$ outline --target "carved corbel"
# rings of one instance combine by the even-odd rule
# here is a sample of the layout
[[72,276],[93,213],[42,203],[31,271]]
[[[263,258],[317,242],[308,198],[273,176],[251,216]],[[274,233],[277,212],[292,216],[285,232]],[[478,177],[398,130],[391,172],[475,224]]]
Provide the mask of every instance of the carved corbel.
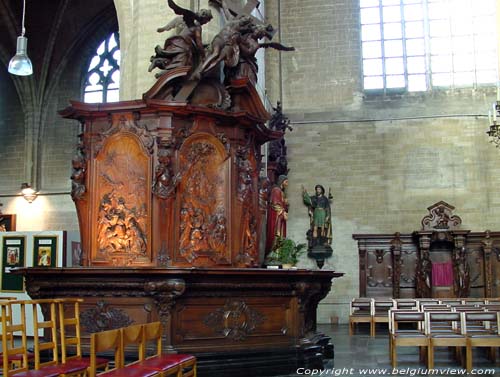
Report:
[[165,327],[171,316],[171,311],[175,304],[175,299],[183,294],[186,288],[185,281],[180,279],[170,279],[170,280],[155,282],[147,282],[144,288],[145,292],[153,298],[161,321]]
[[173,308],[174,308],[176,303],[175,300],[185,292],[186,284],[184,280],[180,279],[171,279],[163,281],[152,281],[145,283],[144,290],[153,300],[161,322],[165,330],[165,338],[166,346],[170,347],[172,343],[171,338],[170,326],[169,326]]
[[306,282],[299,282],[294,288],[298,298],[299,310],[301,317],[301,324],[299,330],[299,337],[304,337],[313,334],[316,330],[316,312],[318,304],[329,292],[331,288],[331,284],[323,284],[319,282],[312,283]]

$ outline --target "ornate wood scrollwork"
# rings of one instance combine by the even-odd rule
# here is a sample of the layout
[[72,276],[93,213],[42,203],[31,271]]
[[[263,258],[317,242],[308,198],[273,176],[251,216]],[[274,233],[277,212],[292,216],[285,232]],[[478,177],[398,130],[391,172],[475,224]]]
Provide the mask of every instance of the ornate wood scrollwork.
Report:
[[124,327],[132,324],[133,321],[124,310],[110,307],[110,305],[101,299],[97,303],[95,308],[88,309],[80,313],[80,319],[81,325],[85,328],[87,332],[92,333]]
[[181,176],[180,172],[174,175],[172,168],[172,151],[170,142],[162,142],[158,141],[158,163],[155,170],[155,179],[153,187],[153,192],[159,199],[167,199],[173,196],[178,183],[179,183]]
[[210,328],[216,333],[236,341],[241,341],[247,338],[250,334],[254,333],[257,327],[265,321],[266,317],[260,312],[250,307],[243,300],[233,300],[235,299],[226,301],[226,302],[223,308],[217,309],[209,314],[203,319],[203,323]]
[[166,326],[171,316],[171,312],[175,305],[175,299],[183,294],[186,288],[186,284],[184,280],[178,279],[168,279],[170,280],[161,281],[147,282],[144,287],[144,291],[153,298],[155,304],[161,321],[164,326]]
[[443,201],[440,201],[429,207],[428,206],[429,214],[422,219],[422,230],[453,230],[459,227],[462,222],[461,218],[455,215],[452,215],[452,211],[456,208],[455,207]]
[[82,199],[86,191],[86,185],[85,185],[87,165],[86,150],[83,139],[83,135],[81,133],[79,136],[79,141],[77,145],[77,152],[72,161],[72,172],[71,179],[72,183],[71,194],[72,199],[75,201]]

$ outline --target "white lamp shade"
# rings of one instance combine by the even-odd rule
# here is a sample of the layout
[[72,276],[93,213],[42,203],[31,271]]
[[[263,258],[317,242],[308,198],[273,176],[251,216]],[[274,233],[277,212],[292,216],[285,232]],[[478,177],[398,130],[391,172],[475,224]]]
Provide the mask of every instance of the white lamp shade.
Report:
[[17,39],[17,48],[16,55],[10,60],[8,68],[8,72],[12,74],[23,76],[31,75],[33,72],[32,64],[27,54],[27,38],[23,36],[19,36]]

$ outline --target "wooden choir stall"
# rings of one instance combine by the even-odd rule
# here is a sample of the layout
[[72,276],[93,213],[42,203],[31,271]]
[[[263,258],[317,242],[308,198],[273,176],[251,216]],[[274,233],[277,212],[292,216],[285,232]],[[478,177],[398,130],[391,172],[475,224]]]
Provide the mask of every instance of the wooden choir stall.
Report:
[[453,214],[454,207],[443,201],[428,207],[429,214],[421,220],[422,229],[409,234],[397,233],[389,234],[354,234],[353,238],[358,241],[360,297],[427,298],[437,298],[498,297],[500,293],[500,231],[477,232],[461,229],[462,218]]
[[[72,193],[79,221],[83,252],[72,268],[29,268],[19,270],[25,275],[27,291],[32,298],[83,297],[81,320],[85,334],[137,323],[161,320],[166,327],[165,344],[169,351],[197,355],[200,375],[266,375],[290,373],[299,366],[322,367],[324,357],[332,357],[332,344],[316,328],[316,311],[318,304],[330,291],[332,279],[343,275],[334,271],[290,270],[268,270],[261,268],[264,254],[259,250],[267,203],[260,198],[261,145],[280,138],[284,133],[266,128],[265,123],[270,118],[256,90],[255,43],[264,36],[272,37],[269,26],[261,25],[247,14],[228,23],[215,38],[209,53],[202,53],[195,43],[184,46],[174,60],[168,47],[179,42],[174,35],[156,48],[150,69],[161,69],[158,79],[142,99],[104,104],[90,104],[74,101],[61,113],[64,118],[77,120],[81,128],[77,153],[72,162]],[[194,30],[201,32],[202,25],[209,21],[208,13],[195,13],[181,8],[169,0],[169,5]],[[240,43],[232,51],[240,54],[238,59],[223,57],[231,43]],[[221,51],[215,42],[227,39],[228,31],[232,37]],[[217,76],[221,61],[224,66],[224,79]]]

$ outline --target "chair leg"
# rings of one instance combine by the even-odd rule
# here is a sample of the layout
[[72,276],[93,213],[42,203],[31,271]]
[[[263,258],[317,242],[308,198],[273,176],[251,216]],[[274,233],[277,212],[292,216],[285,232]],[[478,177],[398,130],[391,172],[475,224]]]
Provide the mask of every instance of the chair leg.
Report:
[[371,337],[375,337],[376,331],[375,326],[375,322],[371,321],[370,324],[370,335]]
[[427,349],[427,369],[433,369],[434,367],[434,348],[431,342],[428,346]]
[[392,345],[391,356],[391,364],[392,368],[396,368],[397,366],[397,355],[396,344],[393,343]]
[[353,330],[354,324],[351,320],[349,323],[349,336],[352,336],[353,334]]
[[467,342],[466,351],[466,370],[469,374],[471,372],[472,368],[472,347],[469,341]]
[[495,363],[496,359],[496,348],[494,347],[489,347],[488,354],[489,358],[491,362]]

